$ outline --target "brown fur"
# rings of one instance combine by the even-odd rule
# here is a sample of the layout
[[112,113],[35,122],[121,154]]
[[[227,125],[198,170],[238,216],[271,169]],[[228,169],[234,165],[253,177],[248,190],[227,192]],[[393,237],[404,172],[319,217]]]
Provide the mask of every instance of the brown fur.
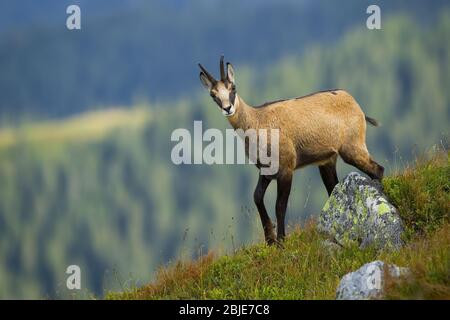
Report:
[[[269,244],[278,243],[285,237],[285,215],[292,182],[293,173],[296,169],[312,164],[317,165],[324,184],[329,195],[338,182],[336,171],[336,162],[338,155],[347,163],[353,165],[374,179],[379,179],[383,177],[384,168],[371,159],[365,143],[366,127],[366,121],[373,125],[378,125],[377,121],[365,115],[356,101],[350,94],[343,90],[338,89],[318,92],[298,98],[276,101],[257,107],[250,106],[236,94],[234,104],[227,98],[234,85],[234,72],[231,66],[227,64],[228,74],[219,81],[213,79],[211,75],[199,74],[202,82],[216,100],[220,96],[219,106],[222,110],[231,104],[235,109],[235,113],[227,117],[233,128],[245,130],[252,129],[279,129],[279,172],[272,176],[266,176],[260,175],[254,194],[254,200],[259,212],[266,240]],[[273,179],[277,179],[277,198],[276,202],[277,236],[273,233],[273,226],[264,204],[264,196],[268,186]],[[203,72],[207,71],[200,65]]]
[[365,144],[366,121],[365,116],[355,99],[344,90],[331,91],[321,92],[300,98],[280,101],[257,108],[252,107],[245,103],[243,99],[237,96],[236,113],[228,119],[231,125],[236,129],[240,128],[244,130],[251,128],[256,129],[265,129],[278,128],[280,132],[280,170],[279,175],[311,164],[321,165],[331,161],[338,153],[345,161],[361,165],[361,170],[377,178],[376,170],[370,162],[370,157]]

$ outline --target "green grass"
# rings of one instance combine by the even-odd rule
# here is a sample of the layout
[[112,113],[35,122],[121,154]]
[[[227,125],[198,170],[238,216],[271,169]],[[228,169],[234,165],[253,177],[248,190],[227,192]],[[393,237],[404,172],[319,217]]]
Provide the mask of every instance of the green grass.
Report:
[[384,188],[391,201],[398,209],[402,218],[406,225],[405,239],[408,240],[415,236],[424,236],[434,231],[445,222],[449,222],[450,204],[450,168],[448,155],[442,153],[432,154],[430,159],[424,160],[416,160],[415,164],[406,168],[401,174],[397,174],[391,177],[387,177],[383,181]]
[[356,246],[340,249],[329,247],[323,242],[324,237],[317,232],[315,222],[311,221],[301,228],[299,227],[287,237],[283,250],[262,244],[241,248],[232,254],[220,256],[210,253],[195,261],[180,261],[174,265],[161,268],[153,282],[145,286],[118,293],[111,292],[106,295],[106,299],[334,299],[336,287],[343,275],[358,268],[365,263],[378,259],[404,267],[409,267],[413,276],[401,280],[387,282],[387,297],[394,299],[450,299],[450,223],[449,211],[450,195],[449,191],[450,169],[447,155],[438,154],[426,161],[417,162],[414,166],[384,180],[385,191],[397,207],[405,222],[406,232],[405,238],[407,242],[404,248],[396,252],[378,252],[371,248],[361,250]]

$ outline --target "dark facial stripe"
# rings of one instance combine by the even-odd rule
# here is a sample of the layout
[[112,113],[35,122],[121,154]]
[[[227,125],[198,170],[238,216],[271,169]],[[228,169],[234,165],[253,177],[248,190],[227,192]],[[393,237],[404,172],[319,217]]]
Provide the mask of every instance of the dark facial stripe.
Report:
[[211,95],[211,96],[216,103],[220,108],[222,108],[222,104],[221,100],[212,94]]
[[233,85],[232,89],[229,95],[229,100],[232,105],[236,104],[235,103],[236,93],[236,89],[234,85]]

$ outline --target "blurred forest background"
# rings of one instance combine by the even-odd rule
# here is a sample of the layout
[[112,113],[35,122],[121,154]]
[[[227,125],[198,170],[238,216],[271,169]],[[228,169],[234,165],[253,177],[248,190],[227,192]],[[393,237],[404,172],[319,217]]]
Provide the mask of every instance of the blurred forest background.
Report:
[[[450,7],[446,1],[408,1],[316,0],[282,1],[193,0],[148,1],[90,0],[3,0],[0,4],[0,298],[61,298],[73,295],[65,288],[66,268],[72,264],[80,265],[82,272],[82,295],[91,293],[101,297],[103,291],[148,282],[157,266],[181,258],[191,258],[208,250],[229,251],[242,245],[263,240],[259,219],[251,195],[257,180],[257,170],[251,166],[223,165],[173,165],[170,159],[172,131],[177,128],[193,129],[193,120],[204,120],[203,127],[229,128],[228,124],[199,83],[197,62],[201,62],[217,75],[219,55],[223,53],[235,66],[238,93],[249,103],[257,105],[269,100],[298,96],[329,88],[344,88],[354,95],[366,113],[382,122],[382,128],[368,128],[367,144],[375,158],[391,173],[433,146],[448,147],[450,108]],[[297,172],[288,209],[289,225],[298,224],[319,212],[327,196],[316,167]],[[66,9],[71,3],[81,6],[82,30],[66,30]],[[366,6],[376,3],[381,7],[382,30],[366,29]],[[267,203],[273,215],[275,188],[271,185]],[[352,169],[340,163],[339,177]]]

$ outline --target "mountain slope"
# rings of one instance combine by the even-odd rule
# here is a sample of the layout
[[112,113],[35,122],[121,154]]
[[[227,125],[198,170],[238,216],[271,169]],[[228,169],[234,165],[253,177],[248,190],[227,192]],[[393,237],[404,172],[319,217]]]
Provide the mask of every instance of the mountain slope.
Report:
[[283,249],[263,244],[250,246],[239,249],[233,254],[215,257],[212,253],[192,262],[179,262],[169,267],[162,267],[157,274],[156,280],[146,286],[121,293],[108,293],[106,299],[333,299],[341,277],[368,262],[379,260],[410,268],[414,277],[395,282],[387,283],[387,298],[404,299],[450,299],[450,160],[445,154],[438,154],[431,160],[419,163],[413,168],[408,168],[403,172],[385,179],[384,183],[386,194],[392,198],[406,224],[406,246],[398,252],[377,252],[372,248],[360,249],[356,246],[340,249],[330,248],[323,243],[324,237],[318,233],[313,222],[296,230],[287,238]]

